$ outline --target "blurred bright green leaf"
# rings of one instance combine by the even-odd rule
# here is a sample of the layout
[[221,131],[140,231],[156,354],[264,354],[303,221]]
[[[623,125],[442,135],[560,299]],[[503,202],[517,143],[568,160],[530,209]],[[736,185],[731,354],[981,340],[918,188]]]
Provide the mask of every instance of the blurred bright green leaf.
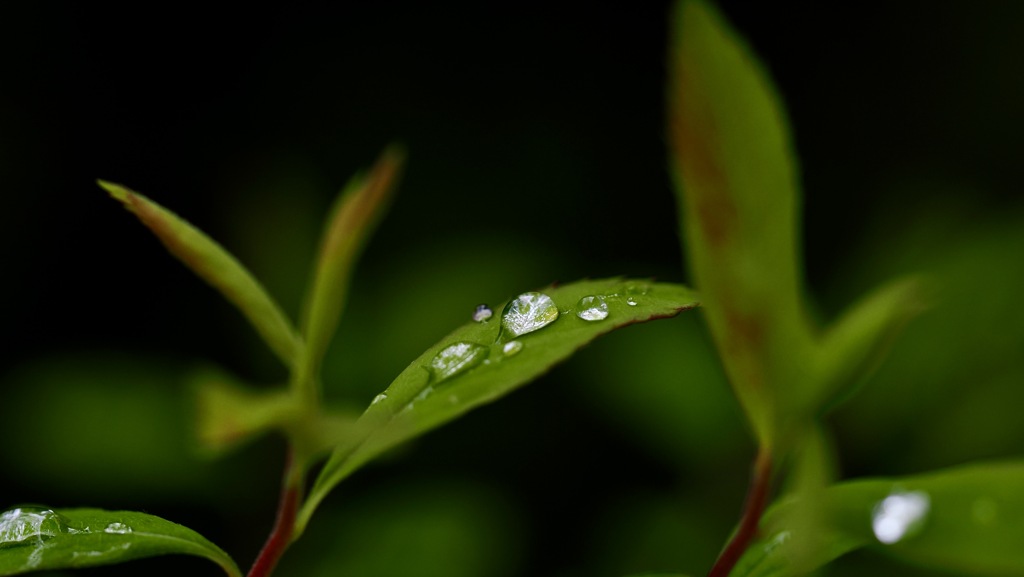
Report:
[[816,380],[821,383],[814,396],[806,399],[807,411],[814,411],[829,401],[838,402],[851,395],[867,374],[872,372],[887,352],[896,336],[907,322],[926,307],[919,279],[910,278],[897,280],[884,285],[853,305],[838,319],[833,323],[822,337],[816,350],[817,370]]
[[[449,421],[482,404],[492,401],[539,376],[598,336],[629,324],[673,316],[698,304],[694,292],[680,285],[614,278],[610,279],[581,281],[544,290],[556,306],[557,319],[545,327],[510,340],[507,327],[501,338],[502,320],[498,312],[487,322],[472,322],[456,330],[412,362],[367,410],[363,417],[365,432],[338,447],[320,474],[301,513],[298,524],[300,533],[317,505],[335,485],[366,462],[392,447]],[[607,319],[588,321],[579,317],[581,298],[601,295],[607,308]],[[511,341],[522,345],[516,353],[506,354],[505,348]],[[450,352],[459,347],[465,356],[447,357],[443,351]],[[551,309],[532,311],[550,319]],[[453,373],[449,378],[439,378],[437,373]]]
[[234,561],[222,550],[191,529],[148,514],[126,511],[108,511],[96,509],[50,509],[26,506],[9,509],[0,516],[0,575],[13,575],[42,570],[88,567],[115,564],[131,560],[169,554],[183,554],[203,557],[217,564],[231,577],[238,577],[242,575]]
[[798,251],[799,205],[798,167],[783,107],[770,79],[747,44],[705,0],[684,0],[678,12],[672,58],[669,97],[671,159],[686,248],[698,288],[706,295],[704,305],[713,337],[730,380],[762,446],[779,459],[797,442],[813,416],[828,402],[851,391],[879,360],[899,328],[921,307],[915,282],[891,283],[857,305],[819,340],[803,300],[802,273]]
[[358,175],[351,180],[339,196],[328,218],[315,268],[314,277],[304,310],[303,331],[306,342],[305,355],[299,369],[299,374],[292,376],[310,395],[314,377],[318,374],[319,365],[336,328],[345,304],[352,268],[368,238],[383,215],[396,185],[404,160],[404,153],[396,146],[384,151],[376,164],[366,176]]
[[838,484],[825,491],[822,525],[814,529],[814,535],[797,540],[791,518],[794,503],[784,501],[768,511],[761,525],[764,540],[751,547],[731,575],[739,577],[760,577],[790,574],[794,543],[813,544],[813,564],[804,566],[808,570],[825,564],[843,554],[861,547],[874,547],[891,556],[928,566],[975,575],[1024,575],[1024,525],[1020,524],[1024,516],[1024,461],[977,464],[926,474],[902,478],[861,480]]
[[297,362],[302,346],[296,331],[286,316],[250,272],[219,244],[178,216],[147,198],[121,185],[99,180],[99,185],[120,202],[157,236],[171,254],[180,260],[197,275],[220,292],[245,315],[274,352],[291,368]]
[[780,433],[779,397],[785,388],[800,387],[801,360],[811,357],[812,337],[801,300],[801,273],[797,255],[798,195],[797,164],[782,106],[768,76],[744,42],[706,1],[688,0],[678,10],[670,73],[669,100],[671,151],[670,163],[675,179],[687,252],[695,280],[703,295],[708,322],[731,381],[762,445],[772,447]]

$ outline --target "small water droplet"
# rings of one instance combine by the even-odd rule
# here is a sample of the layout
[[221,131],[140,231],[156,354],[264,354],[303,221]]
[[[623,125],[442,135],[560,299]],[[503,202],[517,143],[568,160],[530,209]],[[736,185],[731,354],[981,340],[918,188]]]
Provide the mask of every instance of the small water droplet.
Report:
[[493,315],[492,309],[485,304],[479,304],[476,308],[472,316],[473,321],[478,322],[485,322],[489,320]]
[[872,527],[877,540],[884,544],[894,544],[919,530],[923,525],[930,508],[930,500],[927,494],[919,491],[909,492],[894,491],[877,504],[872,514]]
[[119,522],[113,522],[106,526],[103,532],[110,534],[129,534],[133,532],[133,530],[129,525]]
[[558,308],[549,296],[538,292],[528,292],[520,295],[506,305],[502,315],[502,331],[513,339],[520,336],[540,329],[554,322],[560,314]]
[[608,306],[604,297],[600,296],[585,296],[578,301],[576,315],[580,318],[586,321],[597,321],[602,320],[608,317]]
[[635,283],[627,285],[625,289],[625,294],[628,295],[640,296],[644,296],[648,294],[650,290],[650,286],[646,283]]
[[637,306],[637,301],[634,296],[630,296],[626,298],[626,301],[627,305],[632,306]]
[[377,395],[374,398],[371,402],[371,406],[383,401],[389,397],[386,393],[381,393]]
[[22,544],[31,539],[41,540],[45,537],[52,537],[67,530],[67,525],[62,516],[50,509],[32,506],[24,506],[7,510],[0,514],[0,547],[10,546]]
[[514,340],[507,343],[503,346],[503,352],[505,356],[513,356],[518,353],[523,349],[523,342]]
[[434,378],[439,381],[447,379],[466,371],[480,364],[489,355],[489,348],[478,344],[463,342],[459,342],[446,347],[436,354],[430,365]]

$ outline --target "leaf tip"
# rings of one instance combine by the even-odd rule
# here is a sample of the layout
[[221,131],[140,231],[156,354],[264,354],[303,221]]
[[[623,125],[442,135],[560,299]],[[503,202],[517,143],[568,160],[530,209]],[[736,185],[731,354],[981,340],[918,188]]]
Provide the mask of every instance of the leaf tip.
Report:
[[131,190],[122,185],[101,179],[96,180],[97,185],[106,191],[114,199],[126,204],[129,202],[129,198],[134,194]]

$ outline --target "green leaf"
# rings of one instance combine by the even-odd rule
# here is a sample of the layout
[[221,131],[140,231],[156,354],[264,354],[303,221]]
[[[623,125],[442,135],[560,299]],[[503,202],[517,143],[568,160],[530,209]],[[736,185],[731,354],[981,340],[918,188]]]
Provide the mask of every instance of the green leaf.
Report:
[[119,201],[156,235],[170,253],[180,260],[197,275],[216,289],[243,313],[274,352],[290,367],[296,364],[303,345],[295,329],[279,307],[249,271],[221,246],[202,232],[170,211],[145,197],[121,185],[100,180],[98,184]]
[[714,338],[731,381],[762,445],[772,447],[787,419],[779,398],[785,390],[803,387],[801,359],[810,358],[812,335],[801,299],[801,272],[798,260],[798,169],[783,108],[770,80],[750,49],[706,1],[690,0],[682,3],[678,12],[670,69],[669,104],[671,153],[670,164],[675,179],[687,254]]
[[355,176],[343,190],[332,209],[324,231],[319,254],[315,267],[314,278],[304,311],[303,332],[306,344],[305,355],[295,379],[301,387],[311,388],[320,362],[335,331],[345,304],[351,271],[365,243],[384,213],[394,190],[404,161],[404,152],[395,146],[385,150],[369,174]]
[[136,512],[93,509],[50,509],[28,506],[9,509],[0,516],[0,575],[13,575],[42,570],[79,568],[114,564],[141,558],[172,554],[192,555],[206,558],[218,565],[231,577],[238,577],[242,575],[234,561],[221,549],[190,529],[155,516]]
[[[600,335],[634,323],[673,316],[698,304],[694,292],[680,285],[614,278],[582,281],[543,290],[560,312],[555,320],[542,328],[515,336],[498,315],[486,322],[470,322],[447,336],[410,364],[364,413],[360,435],[337,447],[320,474],[300,514],[297,531],[301,532],[316,506],[334,486],[366,462],[398,444],[452,420],[478,406],[496,399],[536,378]],[[607,317],[602,320],[587,321],[579,317],[581,298],[600,295],[607,307]],[[550,310],[542,307],[527,312],[524,304],[518,311],[521,320],[534,321],[550,319]],[[541,302],[536,293],[525,293],[535,305]],[[514,348],[521,345],[517,352],[506,354],[506,347]],[[442,379],[440,374],[452,374]]]
[[784,501],[768,511],[761,525],[765,539],[750,548],[731,575],[738,577],[761,577],[792,574],[795,543],[802,543],[805,550],[800,553],[804,561],[813,560],[813,564],[802,566],[806,571],[819,567],[847,552],[864,547],[882,550],[888,555],[923,565],[975,575],[1024,575],[1024,525],[1020,524],[1024,516],[1024,461],[977,464],[905,478],[860,480],[838,484],[825,491],[823,523],[812,530],[815,535],[795,539],[798,529],[791,524],[794,502]]
[[859,384],[875,369],[907,322],[926,308],[921,281],[915,278],[906,278],[888,283],[855,304],[832,324],[820,340],[816,352],[818,385],[815,396],[805,400],[812,411],[830,401],[835,405],[851,396]]
[[201,451],[216,456],[271,430],[279,430],[285,433],[303,462],[333,448],[341,439],[357,434],[357,415],[340,411],[325,412],[304,403],[294,391],[281,389],[257,390],[236,381],[221,371],[210,368],[196,372],[190,380],[195,393],[195,430]]
[[195,431],[201,450],[215,455],[231,449],[270,429],[282,428],[294,420],[301,411],[290,391],[279,389],[264,391],[253,390],[237,382],[225,373],[211,368],[199,371],[191,376],[190,383],[195,399]]

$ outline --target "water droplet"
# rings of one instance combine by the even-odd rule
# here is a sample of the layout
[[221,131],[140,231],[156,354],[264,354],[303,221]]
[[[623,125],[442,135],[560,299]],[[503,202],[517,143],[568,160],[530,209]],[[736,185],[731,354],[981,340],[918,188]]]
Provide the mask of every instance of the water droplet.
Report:
[[0,514],[0,547],[22,544],[31,539],[41,540],[45,537],[52,537],[68,530],[63,517],[48,508],[29,506],[24,506],[7,510]]
[[447,379],[466,371],[480,364],[489,354],[489,348],[478,344],[463,342],[459,342],[448,346],[438,352],[431,362],[430,366],[435,379],[439,381]]
[[646,283],[635,283],[633,284],[629,284],[625,289],[625,294],[628,295],[639,296],[643,296],[648,294],[650,290],[650,286]]
[[133,530],[129,525],[119,522],[113,522],[106,526],[103,532],[110,534],[129,534],[133,532]]
[[877,540],[884,544],[894,544],[917,531],[922,527],[930,508],[930,500],[927,494],[919,491],[911,492],[894,492],[877,504],[872,514],[872,527]]
[[626,300],[627,305],[632,306],[637,306],[637,300],[632,296],[628,296]]
[[514,340],[507,343],[503,346],[503,352],[505,356],[513,356],[518,353],[523,349],[523,342]]
[[553,300],[547,295],[537,292],[528,292],[520,295],[506,305],[502,315],[502,327],[503,333],[507,333],[509,338],[514,338],[540,329],[556,321],[560,313]]
[[608,305],[603,296],[585,296],[578,301],[576,315],[580,318],[586,321],[598,321],[607,318],[608,314]]
[[489,320],[493,315],[492,309],[485,304],[479,304],[476,308],[472,316],[473,321],[478,322],[485,322]]
[[371,406],[376,404],[388,398],[388,395],[385,393],[381,393],[377,395],[376,395],[372,401],[371,402]]

